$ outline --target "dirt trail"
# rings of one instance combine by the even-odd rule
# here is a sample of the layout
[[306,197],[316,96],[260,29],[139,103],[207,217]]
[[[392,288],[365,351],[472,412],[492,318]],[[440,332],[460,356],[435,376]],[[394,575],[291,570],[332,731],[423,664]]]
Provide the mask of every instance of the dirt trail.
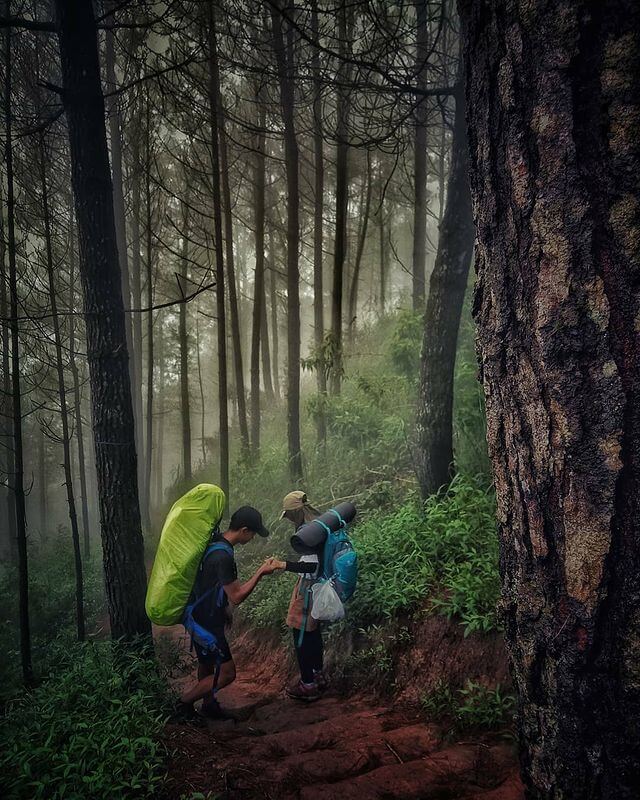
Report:
[[[319,702],[303,705],[287,698],[282,691],[287,673],[282,669],[283,655],[268,644],[258,651],[240,636],[234,647],[239,672],[236,682],[219,693],[219,700],[235,716],[234,720],[207,723],[201,727],[191,724],[167,725],[166,740],[171,751],[169,798],[177,800],[196,791],[220,800],[416,800],[520,800],[524,797],[512,744],[490,737],[451,741],[440,726],[425,722],[410,706],[372,701],[364,696],[340,697],[330,690]],[[172,630],[172,639],[182,635],[178,629]]]

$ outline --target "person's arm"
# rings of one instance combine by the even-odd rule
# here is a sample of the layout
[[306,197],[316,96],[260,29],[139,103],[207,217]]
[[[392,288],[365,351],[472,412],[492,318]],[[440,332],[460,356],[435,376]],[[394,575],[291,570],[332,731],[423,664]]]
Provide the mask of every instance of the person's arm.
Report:
[[243,602],[251,593],[259,582],[263,575],[272,573],[276,569],[269,562],[265,562],[258,569],[250,579],[243,583],[237,580],[227,584],[223,588],[230,602],[236,606]]

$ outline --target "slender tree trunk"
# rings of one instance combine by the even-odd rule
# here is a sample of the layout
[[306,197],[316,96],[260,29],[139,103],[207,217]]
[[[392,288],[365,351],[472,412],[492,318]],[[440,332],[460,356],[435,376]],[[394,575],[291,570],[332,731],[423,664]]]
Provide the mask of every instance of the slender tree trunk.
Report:
[[231,326],[232,356],[233,360],[238,417],[241,443],[244,454],[248,453],[249,447],[249,435],[247,418],[245,386],[243,364],[240,325],[240,314],[237,293],[233,243],[233,223],[229,174],[229,166],[227,152],[227,138],[225,126],[225,114],[221,96],[218,71],[218,83],[215,87],[218,107],[219,131],[219,152],[224,215],[224,231],[228,288],[229,313]]
[[47,476],[46,467],[47,459],[46,438],[43,426],[39,424],[38,429],[38,460],[37,464],[38,504],[39,533],[42,541],[46,540],[48,524],[48,505]]
[[371,203],[373,182],[372,179],[371,158],[369,150],[367,152],[367,163],[366,194],[364,204],[364,208],[361,207],[361,226],[360,235],[357,248],[349,300],[349,322],[352,339],[355,332],[355,325],[361,264],[366,240]]
[[201,438],[202,467],[206,464],[207,459],[206,444],[206,414],[205,397],[202,370],[201,346],[200,341],[199,310],[196,311],[196,347],[197,361],[198,379],[200,398],[201,422]]
[[262,322],[267,320],[264,309],[265,293],[265,137],[266,116],[265,107],[261,102],[259,109],[258,128],[254,169],[255,248],[255,263],[254,296],[252,322],[251,359],[251,446],[253,459],[258,458],[260,449],[260,345]]
[[74,230],[75,224],[73,208],[70,208],[69,221],[69,306],[71,313],[69,320],[69,366],[72,373],[74,401],[74,419],[78,457],[78,471],[80,484],[83,536],[84,557],[88,559],[91,553],[89,512],[87,489],[87,471],[84,447],[84,427],[82,413],[82,399],[79,372],[76,360],[75,323],[74,315],[76,306],[75,297],[75,243]]
[[[262,363],[263,386],[267,402],[271,405],[276,401],[271,372],[271,359],[267,313],[266,274],[265,275],[262,308],[260,324],[261,328],[260,339],[260,347]],[[265,269],[266,267],[266,258],[265,260]]]
[[[181,406],[183,473],[185,481],[192,481],[191,424],[191,412],[190,407],[188,341],[187,328],[187,303],[181,303],[179,307],[179,332]],[[180,268],[181,290],[184,294],[188,294],[188,258],[190,229],[189,208],[188,203],[183,203],[183,229],[181,267]],[[189,183],[187,182],[187,196],[189,193]]]
[[451,479],[453,466],[453,431],[452,424],[454,372],[459,325],[473,250],[474,232],[468,176],[468,162],[463,100],[460,96],[457,101],[447,204],[440,232],[435,263],[431,278],[424,322],[417,428],[417,462],[419,481],[423,498],[427,498]]
[[[322,80],[319,50],[314,47],[310,58],[314,81],[313,118],[314,188],[313,276],[314,298],[314,343],[316,358],[317,391],[321,398],[325,397],[327,392],[326,369],[324,347],[324,269],[323,255],[324,233],[324,147],[322,117]],[[322,402],[317,415],[317,436],[320,443],[326,442],[326,419]],[[311,27],[314,40],[319,41],[318,0],[311,0]]]
[[[140,227],[142,198],[141,185],[141,146],[142,127],[138,121],[132,140],[131,193],[132,200],[131,219],[132,269],[131,281],[132,295],[132,308],[139,309],[143,307],[142,296],[141,234]],[[142,491],[144,484],[144,419],[142,403],[143,349],[143,319],[141,313],[132,314],[133,354],[135,381],[132,385],[135,425],[136,446],[138,458],[138,480]]]
[[640,681],[638,676],[640,601],[640,364],[638,342],[640,251],[639,221],[640,153],[637,131],[640,102],[640,6],[631,0],[565,1],[552,4],[461,2],[459,4],[463,21],[472,190],[478,237],[476,266],[478,278],[474,309],[487,411],[487,434],[497,496],[503,594],[501,612],[516,690],[522,767],[528,797],[560,800],[615,800],[637,797],[640,774]]
[[[2,477],[6,482],[3,501],[3,511],[6,518],[6,525],[5,530],[8,537],[9,555],[12,563],[17,561],[16,523],[14,495],[11,488],[14,469],[13,460],[13,445],[11,423],[12,418],[11,399],[11,366],[10,362],[11,344],[8,311],[9,300],[7,292],[8,280],[5,261],[6,255],[5,233],[3,226],[4,215],[0,212],[0,308],[2,343],[2,401],[0,405],[0,422],[2,431],[0,445],[0,455],[2,466]],[[5,181],[0,181],[0,194]]]
[[[122,161],[122,130],[115,70],[115,60],[114,34],[112,27],[107,27],[105,34],[105,58],[107,94],[105,103],[109,124],[109,136],[112,177],[114,213],[124,307],[131,308],[131,295],[127,244]],[[125,330],[128,352],[133,354],[132,315],[125,313]],[[129,358],[130,383],[133,388],[137,385],[136,364],[135,358]],[[113,9],[118,3],[113,1],[105,4],[108,10]],[[115,23],[115,13],[106,18],[111,25]]]
[[380,162],[379,189],[379,247],[380,269],[379,302],[379,312],[381,317],[384,316],[386,308],[386,289],[388,270],[388,263],[386,233],[385,228],[385,199],[384,194],[385,186],[382,162]]
[[[425,292],[426,258],[427,189],[427,117],[428,111],[427,98],[416,99],[417,104],[414,114],[414,217],[412,272],[412,302],[414,311],[422,312],[424,308]],[[417,35],[416,62],[417,85],[420,89],[427,88],[427,62],[429,49],[428,42],[428,0],[416,0],[416,31]]]
[[57,306],[57,296],[55,282],[55,267],[52,249],[51,222],[46,171],[47,160],[44,135],[40,133],[40,171],[46,251],[49,296],[56,357],[56,369],[62,431],[63,467],[74,557],[76,600],[76,620],[78,641],[83,641],[85,637],[85,628],[83,590],[83,573],[78,522],[73,480],[71,456],[71,437],[67,404],[63,357],[63,348]]
[[157,339],[158,343],[158,369],[159,373],[158,390],[158,404],[156,432],[155,504],[156,508],[161,508],[164,502],[163,468],[165,413],[165,340],[162,316],[162,310],[159,311]]
[[274,392],[276,400],[280,401],[279,362],[279,342],[278,319],[277,275],[275,268],[275,256],[274,249],[275,245],[273,233],[273,229],[269,228],[269,262],[270,284],[269,290],[270,294],[271,327],[272,335],[272,375]]
[[87,338],[87,357],[90,373],[94,438],[106,585],[112,637],[129,639],[138,634],[150,635],[151,630],[144,606],[146,584],[137,485],[137,471],[133,415],[122,297],[102,96],[97,51],[97,32],[91,4],[70,5],[62,0],[55,0],[56,16],[64,91],[62,95],[68,123],[74,193],[80,244],[80,269],[83,288]]
[[208,3],[209,51],[209,97],[212,176],[213,209],[214,215],[214,245],[216,265],[217,348],[218,358],[219,442],[220,484],[229,502],[229,437],[227,385],[226,319],[225,296],[225,280],[222,226],[222,206],[220,176],[219,143],[219,128],[217,90],[219,85],[217,53],[216,24],[212,5]]
[[146,415],[144,490],[142,508],[143,522],[148,530],[151,524],[151,470],[153,455],[153,417],[154,377],[154,316],[152,311],[154,294],[152,232],[153,217],[152,210],[151,183],[151,119],[150,98],[147,98],[145,148],[146,152],[145,183],[146,229],[146,299],[148,311],[146,316],[147,330],[147,378]]
[[341,390],[342,370],[342,346],[344,268],[347,244],[348,192],[349,185],[348,164],[349,145],[347,140],[349,119],[350,99],[348,91],[345,87],[349,80],[349,69],[345,62],[350,25],[347,18],[350,13],[345,4],[341,4],[338,13],[338,26],[340,65],[338,69],[337,107],[336,146],[336,225],[334,251],[331,330],[332,345],[331,390],[333,394],[339,394]]
[[279,81],[281,110],[284,124],[284,136],[287,188],[287,321],[288,335],[287,394],[288,445],[290,474],[294,483],[303,480],[300,434],[300,318],[298,253],[299,243],[299,157],[294,118],[294,59],[293,32],[290,27],[286,33],[286,43],[283,35],[281,10],[285,0],[277,0],[278,9],[271,7],[273,38]]
[[[7,244],[9,272],[11,366],[11,379],[13,422],[13,472],[10,487],[15,499],[16,531],[18,558],[18,582],[21,662],[23,681],[29,685],[33,680],[29,609],[28,553],[27,549],[22,428],[22,403],[20,375],[20,350],[18,324],[18,299],[14,212],[15,214],[14,191],[12,133],[12,108],[11,27],[5,29],[5,163],[7,187]],[[8,17],[11,4],[6,0],[5,9]]]

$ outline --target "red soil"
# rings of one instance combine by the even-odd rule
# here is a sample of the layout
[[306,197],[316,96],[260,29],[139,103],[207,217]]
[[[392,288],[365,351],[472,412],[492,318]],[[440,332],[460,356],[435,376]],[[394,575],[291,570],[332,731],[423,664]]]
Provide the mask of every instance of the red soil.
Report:
[[[169,724],[166,730],[166,742],[171,752],[168,800],[176,800],[195,791],[219,800],[251,800],[255,798],[279,800],[475,800],[524,800],[513,744],[495,737],[477,736],[458,741],[446,737],[446,728],[426,721],[401,695],[386,703],[361,695],[343,698],[330,691],[318,702],[305,705],[288,699],[282,692],[290,670],[290,657],[277,642],[264,641],[258,646],[248,632],[237,637],[232,645],[238,669],[238,680],[218,694],[222,705],[235,715],[233,721],[209,722],[203,728],[190,724]],[[417,670],[430,667],[428,657],[423,665],[419,659],[438,645],[435,674],[462,671],[465,677],[489,681],[503,680],[504,660],[498,640],[474,637],[459,641],[454,625],[439,618],[436,623],[425,621],[426,631],[400,659],[400,672],[415,685]],[[182,635],[177,628],[170,631],[171,639]],[[178,684],[191,679],[188,675],[178,680]]]

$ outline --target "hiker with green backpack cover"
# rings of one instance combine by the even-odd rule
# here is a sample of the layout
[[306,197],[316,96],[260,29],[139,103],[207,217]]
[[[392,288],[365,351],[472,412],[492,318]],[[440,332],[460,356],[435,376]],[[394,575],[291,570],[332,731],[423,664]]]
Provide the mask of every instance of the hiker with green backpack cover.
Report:
[[194,702],[203,699],[201,713],[211,718],[225,718],[216,698],[217,691],[232,683],[237,673],[225,633],[225,625],[229,623],[228,604],[238,605],[249,596],[262,577],[276,571],[271,559],[264,562],[248,581],[241,583],[238,579],[234,555],[234,546],[247,544],[257,535],[264,537],[269,535],[257,510],[249,506],[240,507],[231,517],[228,529],[223,534],[219,527],[225,503],[224,494],[220,488],[211,484],[200,484],[175,503],[165,521],[148,587],[146,605],[149,618],[158,625],[170,625],[182,622],[190,637],[199,662],[197,683],[182,694],[176,712],[176,717],[187,718],[195,716]]

